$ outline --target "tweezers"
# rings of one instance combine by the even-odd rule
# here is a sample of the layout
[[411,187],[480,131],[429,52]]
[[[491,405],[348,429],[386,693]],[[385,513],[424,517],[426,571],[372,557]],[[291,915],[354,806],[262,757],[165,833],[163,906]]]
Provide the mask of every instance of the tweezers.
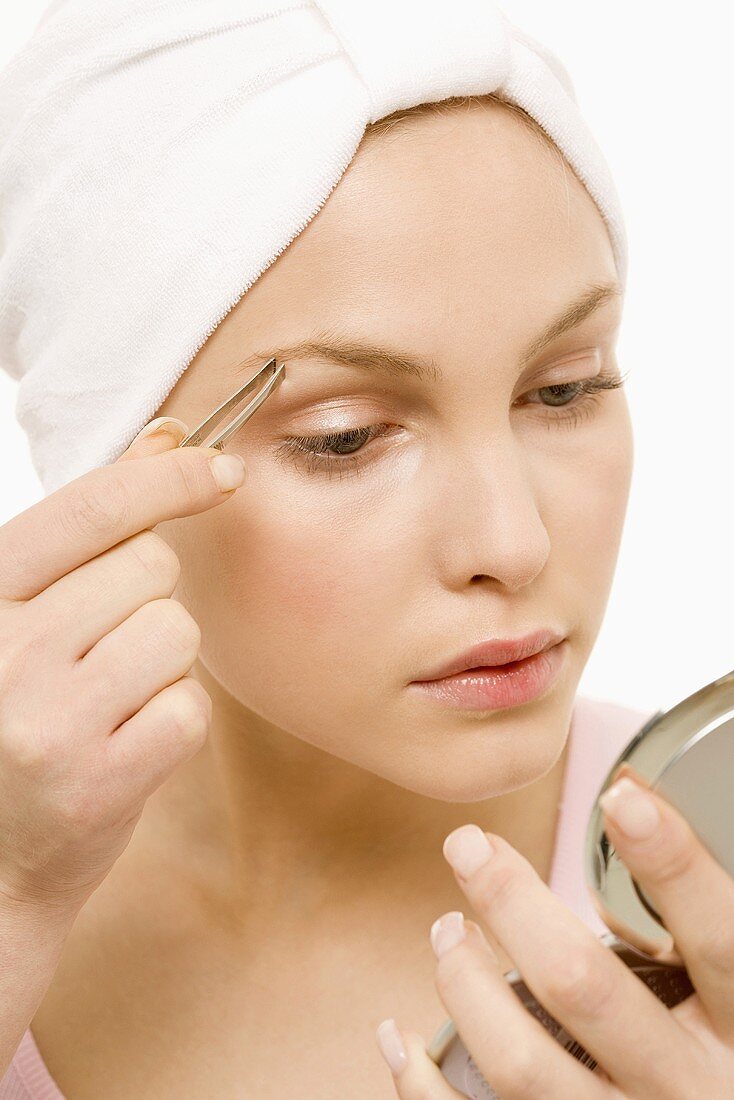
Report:
[[241,388],[216,409],[213,413],[184,438],[178,446],[195,446],[202,445],[205,438],[231,411],[237,407],[246,396],[259,387],[262,377],[273,367],[273,372],[264,385],[233,420],[224,428],[220,430],[206,446],[222,450],[227,439],[245,423],[281,381],[285,371],[285,364],[276,367],[276,360],[274,356]]

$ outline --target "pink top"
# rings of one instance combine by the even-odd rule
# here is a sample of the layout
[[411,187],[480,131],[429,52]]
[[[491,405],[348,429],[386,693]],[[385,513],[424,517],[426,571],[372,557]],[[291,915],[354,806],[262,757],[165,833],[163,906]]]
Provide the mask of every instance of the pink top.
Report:
[[[610,702],[576,695],[569,734],[569,744],[549,886],[584,922],[600,935],[608,930],[591,903],[583,877],[583,852],[586,825],[593,802],[609,769],[620,752],[636,732],[649,718],[652,712],[639,711]],[[25,1031],[5,1076],[0,1081],[0,1100],[66,1100],[44,1064],[30,1028]]]

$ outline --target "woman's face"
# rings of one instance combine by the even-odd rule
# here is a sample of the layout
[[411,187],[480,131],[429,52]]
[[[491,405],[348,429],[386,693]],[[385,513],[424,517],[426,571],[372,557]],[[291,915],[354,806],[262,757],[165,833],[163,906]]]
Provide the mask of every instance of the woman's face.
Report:
[[[630,485],[633,447],[626,397],[620,388],[585,395],[572,384],[599,374],[619,377],[614,353],[622,299],[612,292],[572,328],[539,347],[539,337],[578,300],[616,282],[613,254],[602,218],[589,195],[558,155],[508,109],[488,103],[411,120],[365,141],[325,205],[224,319],[159,411],[196,425],[272,356],[286,363],[286,377],[226,448],[244,456],[248,479],[229,501],[203,514],[161,524],[159,531],[178,553],[183,573],[176,593],[202,628],[199,660],[218,686],[243,735],[292,736],[415,792],[448,801],[479,801],[530,783],[548,772],[563,750],[577,686],[601,624],[612,581]],[[517,638],[546,626],[566,634],[562,670],[544,695],[515,707],[479,712],[453,709],[408,686],[471,645],[490,638]],[[357,345],[375,345],[391,355],[395,368],[408,357],[434,365],[422,375],[375,364]],[[351,365],[318,352],[289,353],[300,341],[348,345]]]

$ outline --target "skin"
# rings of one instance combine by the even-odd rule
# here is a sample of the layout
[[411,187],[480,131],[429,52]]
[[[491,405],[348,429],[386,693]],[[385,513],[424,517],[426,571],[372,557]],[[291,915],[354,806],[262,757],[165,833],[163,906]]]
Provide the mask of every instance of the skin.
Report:
[[[158,412],[196,425],[282,347],[327,331],[434,359],[443,381],[397,378],[315,359],[286,361],[286,377],[227,448],[246,459],[247,482],[219,508],[155,528],[177,553],[183,568],[176,594],[201,627],[202,641],[193,672],[213,698],[208,743],[152,795],[131,843],[74,928],[65,960],[33,1025],[51,1070],[80,1100],[96,1088],[63,1055],[68,995],[85,1004],[90,1027],[102,1013],[111,1059],[141,1061],[129,1001],[154,993],[159,1010],[172,1013],[202,969],[201,991],[239,1040],[242,1016],[233,989],[269,986],[272,1019],[282,1018],[289,998],[301,999],[290,1030],[295,1062],[311,1028],[358,1053],[365,1097],[394,1095],[369,1029],[401,1008],[430,1033],[448,1015],[433,991],[427,931],[438,913],[452,907],[471,912],[441,853],[445,835],[469,820],[502,836],[545,880],[549,872],[568,730],[577,687],[602,623],[615,568],[632,474],[633,437],[623,388],[588,398],[583,419],[574,424],[566,408],[542,403],[543,387],[619,372],[614,355],[623,299],[617,294],[521,367],[524,349],[589,286],[615,283],[616,271],[608,233],[593,200],[559,156],[509,110],[487,102],[405,122],[386,135],[366,140],[323,208],[241,299],[204,346]],[[478,640],[524,635],[544,626],[566,634],[563,668],[545,695],[520,706],[476,713],[451,709],[408,689],[409,683]],[[382,424],[390,431],[363,444],[360,467],[326,473],[275,451],[283,439]],[[296,965],[321,976],[321,990],[341,988],[346,957],[359,992],[351,1017],[338,1000],[317,1010],[305,975],[297,992],[282,979]],[[109,956],[98,1002],[84,982]],[[192,954],[186,932],[210,946],[204,959]],[[105,1009],[112,987],[125,989],[114,1015]],[[324,1065],[313,1063],[313,1080],[324,1084]],[[156,952],[167,961],[153,983]],[[339,1076],[329,1069],[326,1076],[337,1097]],[[223,977],[210,980],[214,956]],[[253,1068],[240,1054],[239,1073]]]
[[[734,1075],[734,958],[731,930],[734,924],[734,879],[713,856],[683,817],[626,764],[601,800],[607,837],[660,915],[694,990],[670,1010],[544,885],[528,862],[503,839],[468,824],[446,838],[444,853],[467,899],[489,932],[489,938],[476,920],[461,921],[461,911],[444,914],[432,929],[431,940],[437,959],[435,977],[437,991],[482,1076],[503,1099],[584,1097],[593,1100],[727,1100]],[[459,1100],[459,1095],[428,1056],[420,1032],[396,1030],[386,1051],[399,1100]],[[569,1055],[524,1010],[506,982],[489,942],[491,936],[511,952],[525,981],[545,1009],[575,1038],[597,1063],[593,1073]],[[456,841],[469,832],[491,843],[485,852],[466,861]],[[380,1024],[380,1032],[396,1027],[392,1019]]]
[[[246,458],[247,482],[230,503],[215,512],[158,526],[183,563],[179,597],[201,625],[203,639],[195,671],[215,701],[211,744],[227,767],[213,771],[213,751],[203,753],[172,779],[168,789],[210,788],[210,810],[218,822],[227,801],[227,847],[238,856],[237,880],[267,898],[279,873],[307,872],[350,891],[380,861],[379,896],[408,873],[420,880],[436,858],[436,841],[470,813],[523,848],[532,835],[524,822],[564,747],[576,688],[600,627],[613,576],[632,472],[632,438],[624,392],[604,393],[587,421],[575,428],[551,419],[563,409],[512,404],[534,388],[517,376],[520,352],[585,286],[615,281],[613,255],[601,217],[583,187],[547,148],[509,113],[494,106],[410,123],[388,141],[377,140],[358,155],[324,208],[231,312],[160,411],[194,423],[243,381],[235,365],[255,349],[273,350],[321,330],[344,329],[356,337],[435,358],[446,381],[428,386],[313,360],[287,363],[287,377],[228,447]],[[405,690],[408,682],[478,639],[521,635],[548,624],[568,635],[565,666],[553,689],[540,701],[477,717],[429,702]],[[616,367],[614,349],[622,302],[617,297],[539,356],[524,376],[548,384],[550,366],[571,381]],[[283,437],[359,427],[383,421],[394,431],[363,446],[361,471],[327,476],[273,455]]]

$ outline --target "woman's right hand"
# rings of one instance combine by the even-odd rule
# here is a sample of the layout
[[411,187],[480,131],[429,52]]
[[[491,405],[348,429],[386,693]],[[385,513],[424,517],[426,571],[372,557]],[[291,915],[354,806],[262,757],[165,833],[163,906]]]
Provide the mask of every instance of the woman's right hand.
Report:
[[197,658],[201,635],[198,625],[181,603],[171,598],[181,570],[176,553],[151,528],[160,522],[202,512],[234,495],[219,488],[210,465],[212,458],[239,459],[207,447],[177,447],[184,434],[140,435],[117,461],[84,474],[0,526],[0,899],[75,914],[104,879],[128,844],[147,799],[180,764],[198,753],[207,738],[211,714],[211,697],[188,672]]

